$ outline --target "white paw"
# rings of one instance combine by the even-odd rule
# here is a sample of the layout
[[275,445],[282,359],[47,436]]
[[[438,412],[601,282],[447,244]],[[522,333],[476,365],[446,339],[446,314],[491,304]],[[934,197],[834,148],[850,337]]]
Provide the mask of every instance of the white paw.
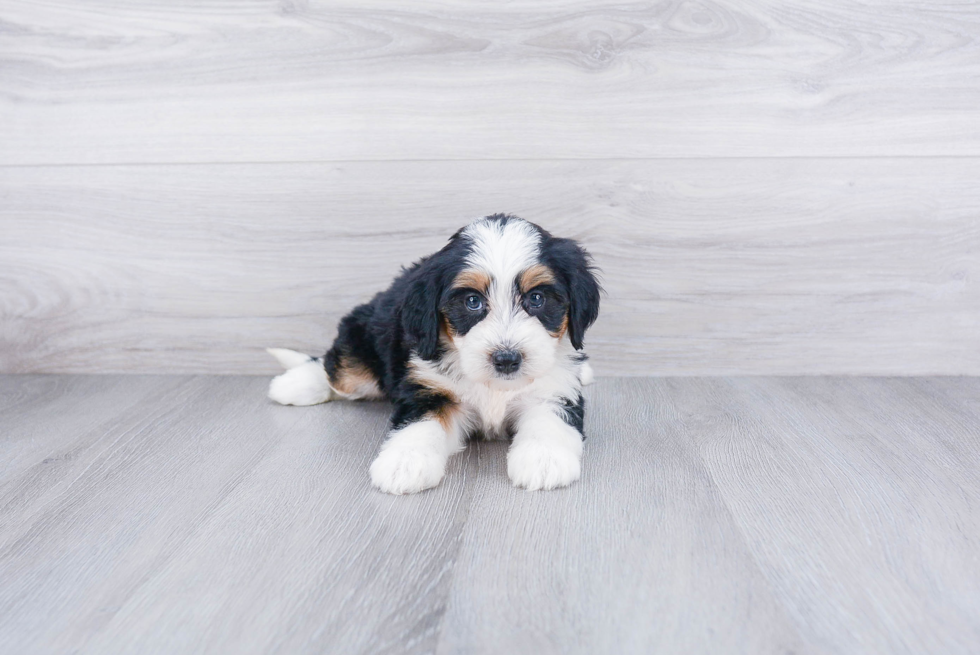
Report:
[[323,365],[318,361],[314,360],[295,367],[276,377],[270,383],[268,394],[269,398],[283,405],[312,405],[325,402],[331,399],[331,391]]
[[414,493],[437,486],[445,475],[447,457],[436,449],[426,447],[396,446],[383,449],[370,467],[370,474],[373,485],[382,491],[393,494],[407,494]]
[[507,454],[507,473],[515,487],[523,487],[529,490],[547,490],[567,486],[580,478],[581,444],[576,448],[559,442],[531,440],[520,442],[516,441]]
[[592,368],[588,362],[583,362],[580,367],[579,374],[580,380],[582,385],[585,386],[592,384],[594,381],[594,374]]

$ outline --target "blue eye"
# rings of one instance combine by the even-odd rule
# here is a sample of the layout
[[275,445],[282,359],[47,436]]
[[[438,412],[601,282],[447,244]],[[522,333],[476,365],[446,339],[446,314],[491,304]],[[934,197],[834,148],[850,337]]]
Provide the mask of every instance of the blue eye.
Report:
[[538,292],[531,292],[527,297],[527,303],[529,307],[534,309],[541,308],[544,304],[545,299],[542,293]]
[[467,296],[465,300],[465,304],[468,309],[472,311],[478,311],[483,308],[483,299],[479,296],[475,294]]

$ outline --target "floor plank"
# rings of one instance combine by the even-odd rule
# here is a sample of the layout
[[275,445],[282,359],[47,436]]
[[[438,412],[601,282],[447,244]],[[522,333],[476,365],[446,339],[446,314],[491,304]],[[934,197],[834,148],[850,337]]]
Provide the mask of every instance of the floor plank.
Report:
[[637,378],[599,381],[587,397],[587,431],[582,482],[568,489],[548,494],[529,494],[514,490],[507,481],[504,445],[480,445],[481,463],[471,516],[481,518],[467,523],[445,620],[446,628],[438,653],[746,653],[811,653],[753,559],[720,494],[698,456],[682,417],[663,380]]
[[262,349],[278,345],[320,354],[330,346],[340,317],[388,285],[401,266],[439,249],[460,226],[487,213],[506,210],[538,222],[556,234],[580,239],[594,255],[606,290],[599,319],[586,341],[601,375],[850,374],[980,374],[980,159],[914,159],[665,161],[384,163],[112,167],[1,168],[0,311],[5,317],[0,343],[0,372],[272,374],[278,366]]
[[902,408],[930,401],[922,392],[902,398],[887,380],[853,382],[845,378],[747,379],[678,383],[677,397],[691,398],[685,384],[698,384],[712,401],[685,403],[697,430],[692,432],[708,469],[740,526],[752,552],[807,642],[832,652],[971,653],[980,643],[980,578],[974,566],[980,517],[975,485],[958,471],[928,460],[936,456],[937,438],[951,439],[974,453],[977,449],[975,427],[952,430],[938,422],[920,418],[909,425],[910,414],[901,415]]
[[504,444],[475,444],[453,460],[442,487],[413,497],[388,497],[369,488],[366,470],[382,438],[389,409],[385,403],[335,403],[309,408],[280,407],[264,399],[264,378],[169,376],[0,376],[0,461],[14,463],[0,469],[0,652],[21,653],[478,653],[675,652],[698,653],[973,653],[980,644],[980,512],[978,378],[604,378],[588,389],[584,478],[567,490],[525,493],[508,484]]
[[980,52],[980,8],[975,3],[902,0],[864,4],[843,0],[810,0],[792,3],[700,2],[627,3],[596,0],[565,2],[450,3],[428,0],[401,7],[375,1],[257,3],[244,0],[206,4],[155,0],[141,3],[5,0],[0,13],[5,38],[0,43],[0,164],[132,163],[177,162],[663,157],[980,155]]

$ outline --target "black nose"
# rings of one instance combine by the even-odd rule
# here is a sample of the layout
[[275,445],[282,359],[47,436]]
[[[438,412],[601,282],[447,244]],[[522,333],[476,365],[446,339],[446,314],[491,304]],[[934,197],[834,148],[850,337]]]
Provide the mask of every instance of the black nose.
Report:
[[491,357],[495,370],[500,373],[512,373],[518,370],[521,364],[522,358],[520,352],[513,350],[498,350],[493,353]]

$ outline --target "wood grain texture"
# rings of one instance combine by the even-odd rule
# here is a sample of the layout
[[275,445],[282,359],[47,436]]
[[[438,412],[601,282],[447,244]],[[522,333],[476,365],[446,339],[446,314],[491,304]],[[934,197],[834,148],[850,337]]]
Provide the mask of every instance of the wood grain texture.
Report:
[[8,372],[103,372],[269,374],[277,367],[261,349],[280,345],[318,354],[330,346],[339,317],[389,283],[400,267],[438,249],[456,229],[471,219],[497,210],[518,213],[563,236],[579,238],[596,257],[606,290],[601,317],[586,340],[599,374],[980,374],[980,159],[914,159],[605,161],[599,162],[389,162],[318,164],[0,168],[0,370]]
[[264,400],[265,380],[259,378],[163,376],[0,376],[0,462],[14,456],[18,464],[0,469],[0,651],[14,653],[476,653],[879,653],[975,653],[980,642],[980,573],[974,563],[980,544],[980,433],[980,378],[602,378],[588,391],[583,479],[568,489],[546,493],[515,490],[505,477],[505,444],[475,444],[453,460],[443,486],[414,497],[388,497],[369,488],[367,467],[380,442],[389,407],[382,403],[335,403],[307,408],[280,407]]
[[[27,419],[53,429],[33,442],[47,447],[43,461],[2,478],[0,550],[0,643],[4,652],[56,653],[61,652],[405,652],[404,643],[417,643],[419,652],[432,651],[448,574],[464,507],[467,457],[455,458],[448,482],[436,492],[404,499],[369,492],[367,467],[381,440],[389,409],[383,404],[333,404],[312,412],[292,412],[264,400],[265,380],[257,378],[114,378],[84,378],[101,391],[98,401],[74,411],[77,429],[64,429],[48,393],[3,414],[2,434],[17,441]],[[139,407],[106,412],[106,406],[133,393],[157,391]],[[53,481],[50,467],[71,467],[71,473]],[[364,591],[379,602],[366,615]],[[94,440],[112,445],[97,450],[80,446]],[[40,479],[47,477],[49,489],[36,499]],[[11,504],[24,505],[13,521],[7,511]],[[26,378],[4,378],[4,388]]]
[[[680,399],[694,429],[690,433],[757,561],[806,641],[832,652],[970,653],[980,644],[980,581],[975,574],[976,537],[980,532],[977,475],[970,469],[980,443],[975,413],[969,425],[955,424],[947,415],[930,417],[928,409],[942,393],[927,382],[911,390],[901,381],[812,378],[699,381],[700,394],[689,392],[694,383],[682,384],[674,395]],[[951,441],[970,453],[960,460],[944,446]],[[961,380],[958,385],[976,390],[976,380]]]
[[805,2],[668,1],[649,3],[587,1],[451,3],[425,0],[400,8],[385,2],[152,2],[7,0],[0,9],[0,164],[431,159],[483,159],[652,157],[980,155],[980,7],[972,2],[809,0]]
[[582,481],[569,489],[541,496],[513,493],[506,478],[505,444],[480,444],[480,473],[474,480],[472,520],[466,523],[438,653],[532,653],[561,655],[583,653],[811,653],[747,549],[738,527],[698,455],[682,417],[662,380],[601,381],[587,400],[586,440]]

